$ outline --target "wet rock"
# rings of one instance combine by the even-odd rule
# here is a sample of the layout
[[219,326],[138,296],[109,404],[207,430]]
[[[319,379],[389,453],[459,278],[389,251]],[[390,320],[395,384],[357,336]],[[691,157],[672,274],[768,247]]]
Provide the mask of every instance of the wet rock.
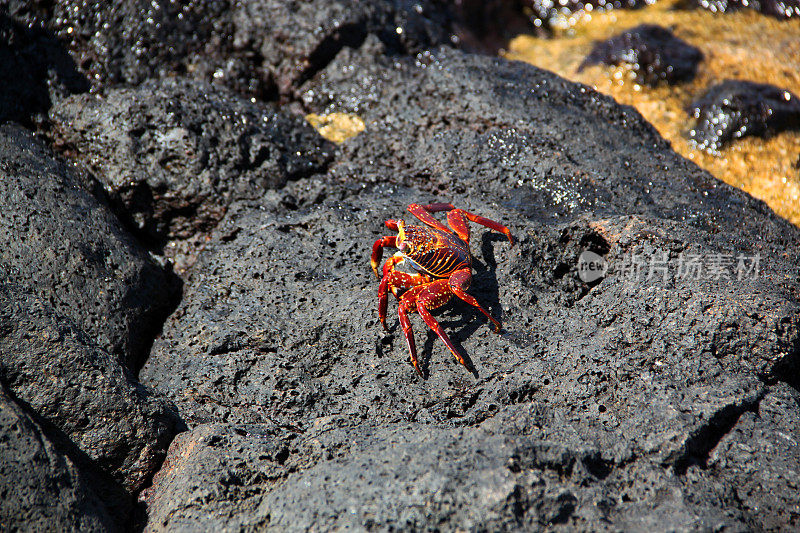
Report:
[[767,84],[736,80],[726,80],[711,87],[699,98],[692,103],[688,111],[697,121],[689,136],[700,148],[715,151],[734,140],[747,136],[767,137],[788,129],[800,129],[800,101],[797,96],[787,90]]
[[357,0],[317,0],[299,3],[279,1],[249,1],[233,10],[234,43],[257,51],[263,58],[262,64],[256,66],[269,72],[281,94],[291,94],[304,82],[325,66],[342,48],[360,45],[368,35],[374,35],[386,45],[390,53],[415,53],[437,44],[450,42],[448,13],[435,1],[410,2],[403,0],[382,0],[375,2],[361,2]]
[[0,482],[0,521],[6,530],[33,531],[119,531],[123,522],[122,517],[114,514],[115,509],[108,507],[96,490],[99,486],[68,457],[58,450],[34,420],[11,399],[4,388],[0,386]]
[[653,24],[641,24],[605,41],[596,42],[591,50],[579,67],[579,71],[590,65],[602,64],[611,65],[628,65],[634,72],[638,83],[655,86],[662,82],[673,83],[690,80],[695,76],[698,65],[703,57],[702,52],[697,48],[674,36],[671,30]]
[[89,87],[88,81],[81,75],[66,49],[51,35],[44,29],[35,25],[27,26],[20,23],[7,16],[5,12],[0,11],[0,68],[4,73],[14,73],[7,76],[0,88],[0,121],[15,121],[32,125],[43,121],[52,102],[70,94],[86,91]]
[[12,282],[3,279],[0,291],[0,379],[16,399],[23,402],[43,420],[64,434],[99,468],[110,474],[130,492],[138,491],[158,468],[180,423],[172,405],[137,382],[131,374],[119,364],[115,357],[94,343],[75,321],[55,314],[44,299]]
[[574,26],[575,20],[587,13],[609,11],[613,9],[635,9],[652,4],[655,0],[560,0],[556,2],[548,0],[449,0],[454,19],[453,24],[460,48],[470,51],[488,52],[493,54],[506,45],[510,39],[522,33],[537,33],[543,36],[551,35],[554,27]]
[[132,0],[110,3],[81,0],[62,0],[58,2],[12,3],[11,13],[20,20],[45,24],[64,42],[69,44],[81,69],[95,84],[138,83],[150,78],[174,74],[188,74],[202,80],[222,83],[240,93],[267,99],[292,92],[295,86],[309,77],[344,46],[358,44],[369,33],[377,35],[396,51],[414,51],[449,40],[446,15],[436,2],[389,0],[372,2],[316,0],[311,2],[257,1],[236,2],[209,0],[179,3],[168,1]]
[[53,110],[54,134],[62,150],[86,164],[103,184],[121,215],[145,242],[161,247],[169,240],[186,240],[211,229],[222,217],[231,201],[244,198],[256,198],[271,188],[281,187],[289,180],[323,171],[331,156],[332,148],[301,118],[239,97],[222,88],[189,79],[149,80],[134,88],[109,89],[104,96],[82,95],[67,99]]
[[772,16],[779,19],[787,19],[800,17],[800,2],[797,0],[762,0],[755,3],[758,5],[757,10],[766,15]]
[[572,26],[583,14],[591,12],[603,12],[615,9],[636,9],[653,3],[654,0],[560,0],[556,2],[549,0],[449,0],[454,19],[453,26],[460,47],[468,51],[488,52],[493,54],[505,47],[510,39],[524,33],[536,33],[544,36],[551,35],[554,27]]
[[637,214],[683,222],[712,231],[737,231],[753,211],[761,214],[750,222],[758,226],[759,243],[791,242],[784,232],[791,226],[778,220],[762,203],[736,189],[727,186],[671,151],[662,137],[633,109],[617,105],[612,99],[531,66],[499,59],[472,56],[445,49],[419,55],[409,62],[384,60],[380,43],[370,39],[358,52],[346,50],[305,89],[304,98],[309,111],[324,114],[339,112],[357,115],[365,122],[366,131],[343,144],[331,172],[340,179],[371,183],[392,182],[417,187],[429,193],[459,197],[471,190],[484,198],[507,198],[508,205],[530,217],[552,221],[573,218],[581,214]]
[[556,2],[549,0],[448,0],[453,20],[454,42],[460,49],[471,52],[495,54],[500,50],[507,47],[510,40],[522,34],[536,34],[543,37],[552,36],[554,27],[573,26],[584,14],[592,12],[603,12],[615,9],[635,9],[652,4],[654,0],[560,0]]
[[[252,516],[281,528],[292,515],[305,524],[411,527],[432,516],[441,528],[468,527],[506,528],[561,523],[582,528],[688,528],[697,523],[740,530],[769,520],[736,504],[732,481],[710,475],[701,464],[743,415],[757,408],[767,393],[766,380],[785,380],[799,369],[800,309],[797,299],[798,230],[748,196],[721,183],[673,153],[639,114],[585,88],[524,64],[442,50],[408,59],[385,60],[381,43],[369,38],[360,51],[345,51],[304,89],[309,112],[357,114],[366,124],[364,132],[342,144],[328,176],[301,179],[256,201],[234,203],[191,271],[182,303],[166,324],[140,377],[172,398],[189,423],[273,424],[311,433],[320,421],[336,419],[354,447],[338,447],[331,458],[298,451],[311,460],[271,489]],[[476,226],[472,239],[475,272],[470,292],[505,324],[505,333],[494,335],[480,314],[456,301],[434,314],[472,363],[475,376],[458,364],[437,337],[412,318],[426,379],[416,378],[392,302],[388,333],[381,332],[376,310],[377,283],[367,263],[373,241],[387,232],[381,222],[389,218],[413,219],[402,210],[410,202],[448,201],[507,225],[519,242],[513,249],[504,238]],[[538,485],[532,479],[492,473],[519,449],[550,439],[563,446],[553,459],[520,459],[520,473],[533,463],[536,476],[550,460],[556,472],[581,462],[596,481]],[[589,249],[609,266],[603,276],[587,282],[578,275],[579,256]],[[502,448],[482,431],[516,435],[513,448]],[[366,495],[354,518],[342,511],[353,506],[353,485]],[[312,495],[307,487],[321,481],[331,487]],[[232,499],[226,508],[245,521]],[[182,496],[179,501],[152,505],[175,510]],[[369,487],[385,487],[386,499]]]
[[[524,0],[527,5],[532,12],[531,19],[537,27],[551,24],[557,21],[567,19],[572,15],[580,15],[586,12],[602,12],[614,9],[637,9],[652,4],[656,0],[560,0],[556,2],[549,0]],[[542,23],[536,23],[538,19]]]
[[800,3],[796,0],[687,0],[684,2],[687,6],[694,7],[700,7],[716,13],[727,13],[736,11],[747,8],[752,9],[763,14],[771,16],[780,19],[788,19],[800,16]]
[[100,203],[83,185],[89,183],[59,161],[38,141],[17,125],[0,125],[0,197],[3,207],[0,211],[0,275],[30,291],[58,316],[70,320],[98,345],[131,368],[135,368],[145,353],[154,334],[173,304],[176,286],[163,270],[153,262],[122,228],[107,206]]

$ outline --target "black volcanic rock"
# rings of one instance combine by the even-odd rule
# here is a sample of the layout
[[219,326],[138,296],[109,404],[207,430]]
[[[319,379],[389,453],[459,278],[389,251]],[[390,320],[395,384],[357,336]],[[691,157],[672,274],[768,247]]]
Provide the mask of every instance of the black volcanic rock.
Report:
[[[311,449],[303,445],[297,433],[271,424],[232,426],[221,424],[204,424],[178,436],[170,448],[170,453],[161,470],[153,480],[153,485],[143,492],[141,499],[147,505],[148,517],[145,531],[181,530],[194,530],[263,528],[269,520],[258,510],[264,493],[272,487],[273,483],[310,460],[299,453],[301,449],[306,453]],[[231,505],[235,500],[236,512],[232,512]],[[317,436],[326,437],[326,433],[320,431]]]
[[44,29],[34,24],[28,26],[9,17],[0,5],[0,72],[5,73],[0,92],[0,123],[11,120],[27,124],[39,123],[46,118],[48,110],[52,102],[68,95],[88,90],[90,84],[78,71],[77,67],[66,49],[57,39]]
[[[593,445],[566,433],[546,438],[539,434],[519,435],[494,426],[489,432],[481,427],[443,428],[417,424],[396,424],[373,430],[363,429],[352,440],[347,451],[290,476],[263,499],[256,516],[268,515],[271,528],[288,530],[356,528],[427,530],[443,525],[459,529],[501,531],[639,529],[664,527],[712,529],[724,524],[732,529],[744,529],[742,514],[721,510],[727,502],[710,490],[685,487],[671,472],[638,463],[622,470],[609,469],[608,455]],[[630,488],[638,493],[634,502],[624,502],[624,490]]]
[[700,7],[716,13],[728,13],[737,11],[741,9],[752,9],[766,15],[774,17],[782,20],[795,18],[800,16],[800,1],[796,0],[686,0],[682,3],[689,7]]
[[[369,529],[386,530],[756,530],[797,526],[796,452],[800,363],[800,231],[745,193],[724,184],[679,156],[636,111],[590,89],[521,63],[431,47],[450,38],[443,2],[316,0],[305,2],[122,2],[5,2],[12,23],[62,39],[96,92],[51,103],[56,148],[81,162],[67,166],[18,125],[0,125],[0,412],[4,447],[0,486],[3,525],[21,517],[44,529],[249,530]],[[411,316],[425,378],[416,376],[392,296],[386,333],[377,319],[377,282],[368,263],[371,248],[390,218],[414,222],[404,208],[411,202],[449,202],[509,226],[517,244],[476,225],[471,236],[474,273],[469,292],[505,325],[496,335],[476,310],[455,300],[432,313],[472,364],[465,370],[417,316]],[[294,112],[349,115],[365,124],[363,132],[333,149],[297,118],[239,97],[285,98]],[[174,242],[198,244],[181,291],[129,231],[166,256]],[[568,14],[581,3],[541,4],[550,17]],[[41,71],[26,71],[22,54],[9,63],[42,88]],[[46,110],[51,105],[37,95],[18,109]],[[226,84],[237,97],[207,82]]]
[[66,100],[53,109],[54,135],[62,150],[86,164],[102,183],[121,215],[146,242],[162,245],[169,239],[187,239],[212,228],[223,216],[230,202],[237,199],[257,198],[268,189],[282,186],[289,180],[324,171],[334,148],[301,118],[240,97],[221,87],[191,80],[167,79],[147,81],[137,87],[109,89],[104,96],[80,95]]
[[40,417],[65,435],[102,470],[109,473],[129,491],[139,490],[159,467],[168,446],[181,424],[172,405],[137,382],[128,370],[119,364],[115,357],[94,343],[75,321],[56,314],[42,298],[12,282],[3,279],[0,288],[0,378],[17,399],[21,400]]
[[0,379],[11,392],[41,417],[67,437],[100,468],[112,475],[129,490],[139,490],[158,467],[180,423],[171,404],[138,383],[130,373],[172,304],[174,288],[167,275],[126,235],[110,211],[83,187],[91,184],[55,158],[42,144],[16,125],[0,126],[1,173],[0,192],[4,207],[0,217]]
[[584,213],[646,215],[685,223],[709,231],[739,230],[743,219],[759,226],[753,244],[778,242],[797,247],[786,233],[792,226],[777,219],[763,203],[719,181],[670,150],[667,142],[631,107],[617,105],[613,99],[530,66],[497,59],[475,57],[446,49],[417,56],[413,61],[400,62],[382,58],[382,45],[371,39],[360,51],[345,50],[306,89],[303,96],[309,111],[325,114],[335,112],[355,114],[363,118],[369,135],[359,135],[343,144],[331,172],[341,179],[372,183],[400,183],[457,199],[469,191],[487,198],[506,198],[509,206],[532,218],[554,221],[572,219]]
[[703,58],[702,52],[697,48],[674,36],[671,30],[653,24],[642,24],[604,41],[596,42],[591,50],[579,67],[579,71],[587,66],[599,64],[614,65],[627,64],[635,73],[637,82],[651,86],[655,86],[662,82],[673,83],[690,80],[695,76],[698,65]]
[[98,2],[94,0],[60,0],[56,2],[12,2],[9,11],[14,18],[29,24],[42,24],[68,44],[81,69],[95,84],[138,83],[150,78],[174,74],[188,74],[202,80],[219,82],[240,93],[267,99],[292,92],[296,86],[310,77],[343,47],[357,45],[369,34],[377,35],[397,52],[413,52],[435,44],[449,41],[446,12],[434,1],[381,0],[377,1],[342,0],[286,1],[282,0],[233,2],[228,0],[204,0],[177,3],[165,0],[128,0],[121,2]]
[[123,523],[115,513],[119,508],[109,507],[103,499],[98,490],[101,485],[59,450],[30,416],[13,401],[4,388],[0,386],[0,504],[0,522],[7,531],[119,531]]
[[800,129],[800,99],[789,91],[772,85],[738,80],[726,80],[713,86],[691,104],[688,111],[697,121],[689,136],[701,149],[716,150],[737,139],[747,136],[756,136],[767,137],[788,129]]
[[524,33],[531,33],[548,21],[537,20],[534,24],[535,18],[526,13],[530,6],[531,2],[523,0],[450,0],[449,4],[454,17],[454,29],[460,48],[469,51],[496,53],[508,43],[512,38]]
[[509,40],[523,33],[551,34],[553,27],[562,24],[569,19],[580,18],[584,13],[609,11],[613,9],[637,9],[651,4],[654,0],[457,0],[448,0],[454,19],[453,25],[460,46],[464,49],[470,51],[474,50],[495,53],[506,45]]
[[[583,87],[527,65],[443,50],[407,59],[386,59],[380,42],[369,38],[360,51],[345,50],[303,90],[308,111],[356,113],[366,123],[366,131],[343,144],[327,176],[300,179],[257,200],[234,203],[190,272],[182,304],[166,324],[140,377],[174,400],[189,425],[222,424],[215,434],[262,424],[280,427],[329,449],[323,454],[300,444],[286,444],[289,473],[274,469],[268,452],[253,469],[245,466],[272,437],[215,438],[229,463],[243,465],[234,497],[225,496],[226,477],[191,467],[189,447],[171,451],[166,474],[157,479],[149,501],[159,520],[211,520],[211,509],[252,527],[335,527],[508,529],[552,526],[586,530],[707,527],[745,530],[771,521],[762,509],[737,503],[736,473],[707,469],[717,445],[799,370],[798,230],[747,195],[720,182],[676,154],[635,111]],[[417,317],[411,317],[427,379],[416,378],[392,301],[387,335],[377,321],[377,283],[367,263],[373,241],[388,232],[381,222],[389,218],[413,219],[403,209],[411,202],[447,201],[508,225],[519,244],[511,249],[503,237],[475,226],[472,239],[475,272],[470,292],[505,324],[505,332],[496,336],[479,313],[456,302],[434,314],[475,366],[475,377],[462,367]],[[604,275],[587,283],[578,274],[579,256],[590,250],[609,265]],[[782,467],[793,459],[789,449],[772,456],[764,447],[753,456],[757,465]],[[196,472],[209,490],[204,501],[181,485]],[[776,425],[797,415],[797,406],[785,402]],[[318,433],[331,425],[339,436],[327,443]],[[789,503],[795,495],[782,487],[778,501]]]
[[708,457],[707,466],[712,475],[732,479],[737,499],[748,514],[762,516],[764,530],[794,529],[800,526],[800,496],[797,492],[798,471],[800,463],[800,416],[798,412],[800,397],[797,390],[785,384],[779,384],[770,391],[755,408],[743,413],[735,425]]
[[132,373],[174,300],[175,286],[168,275],[127,235],[109,209],[90,192],[91,181],[55,159],[52,153],[20,127],[9,124],[0,126],[0,200],[4,206],[0,214],[0,379],[12,394],[68,439],[99,468],[111,475],[129,490],[138,490],[157,469],[180,423],[171,404],[136,382]]
[[155,331],[174,303],[175,284],[163,270],[153,262],[125,231],[106,205],[101,204],[87,188],[92,182],[74,173],[67,165],[56,160],[50,151],[22,128],[9,124],[0,126],[0,196],[4,207],[0,211],[0,275],[31,291],[35,297],[45,302],[57,315],[70,319],[98,345],[132,368],[138,365]]

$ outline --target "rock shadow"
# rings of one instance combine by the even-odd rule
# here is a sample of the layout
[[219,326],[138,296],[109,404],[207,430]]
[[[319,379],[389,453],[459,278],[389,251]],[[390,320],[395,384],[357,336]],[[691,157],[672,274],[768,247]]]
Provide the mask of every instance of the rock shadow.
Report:
[[0,122],[16,121],[30,128],[45,121],[54,99],[89,90],[89,82],[79,71],[73,59],[65,48],[52,33],[42,27],[23,25],[5,14],[0,13],[0,70],[13,75],[7,76],[0,88]]

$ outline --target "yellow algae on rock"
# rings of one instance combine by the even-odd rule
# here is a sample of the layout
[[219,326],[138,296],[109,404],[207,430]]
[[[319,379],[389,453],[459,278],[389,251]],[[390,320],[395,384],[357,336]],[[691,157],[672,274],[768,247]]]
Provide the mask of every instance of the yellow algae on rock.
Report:
[[325,115],[321,115],[313,113],[309,114],[305,117],[309,124],[317,130],[322,137],[335,143],[341,143],[357,135],[365,129],[365,125],[362,119],[356,115],[336,112]]
[[[748,137],[734,142],[713,154],[700,150],[686,138],[694,122],[685,110],[691,101],[712,85],[727,79],[738,79],[771,84],[800,95],[800,19],[780,21],[749,10],[726,14],[716,14],[703,10],[677,10],[679,0],[667,0],[639,10],[615,10],[604,13],[592,13],[581,18],[569,29],[557,31],[553,38],[545,39],[522,35],[512,40],[503,54],[507,59],[524,61],[554,72],[570,80],[586,84],[624,104],[633,105],[671,143],[674,150],[702,167],[718,178],[763,200],[778,214],[800,226],[800,131],[786,131],[767,139]],[[701,50],[705,56],[693,81],[672,86],[663,84],[653,88],[637,84],[629,67],[589,66],[578,73],[578,67],[596,40],[603,40],[642,23],[656,24],[671,28],[676,36]]]

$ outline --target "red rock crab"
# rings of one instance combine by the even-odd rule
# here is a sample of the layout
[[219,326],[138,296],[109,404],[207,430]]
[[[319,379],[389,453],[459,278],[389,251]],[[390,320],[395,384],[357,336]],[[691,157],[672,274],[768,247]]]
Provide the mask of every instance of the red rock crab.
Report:
[[[374,243],[371,258],[372,269],[381,280],[379,288],[379,317],[385,330],[389,290],[399,299],[399,318],[409,349],[412,363],[418,373],[423,375],[418,362],[412,327],[407,314],[418,312],[427,325],[439,336],[460,363],[467,367],[464,359],[445,332],[429,311],[445,304],[454,295],[481,311],[492,322],[495,332],[500,332],[501,324],[485,310],[474,297],[466,292],[472,280],[471,257],[469,246],[470,229],[467,220],[474,222],[506,235],[513,246],[513,239],[508,228],[496,222],[444,203],[437,203],[428,205],[410,204],[407,210],[426,226],[405,225],[403,220],[386,220],[385,225],[399,233],[395,236],[385,236]],[[377,271],[385,247],[397,248],[397,252],[383,264],[381,276]],[[439,222],[431,213],[447,211],[448,227]],[[394,268],[401,263],[409,266],[415,273],[402,272]],[[398,297],[398,290],[404,291]]]

